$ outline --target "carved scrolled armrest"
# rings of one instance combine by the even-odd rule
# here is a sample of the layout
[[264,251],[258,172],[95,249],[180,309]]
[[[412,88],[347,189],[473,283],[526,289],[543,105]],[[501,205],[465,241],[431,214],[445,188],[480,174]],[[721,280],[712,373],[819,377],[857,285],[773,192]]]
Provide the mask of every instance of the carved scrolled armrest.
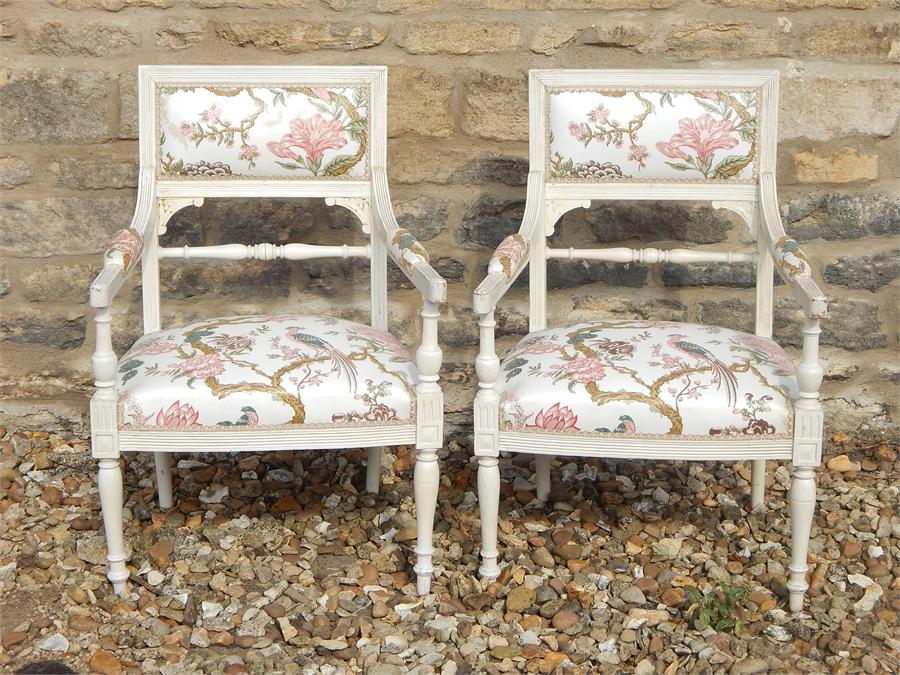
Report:
[[103,266],[100,272],[90,285],[90,305],[95,308],[107,307],[129,273],[135,268],[143,250],[143,234],[151,222],[154,211],[154,181],[152,171],[148,169],[142,169],[140,173],[136,207],[129,226],[115,233],[103,253]]
[[375,167],[373,171],[373,216],[380,224],[387,236],[387,253],[397,264],[405,275],[421,293],[427,302],[442,303],[446,301],[446,281],[433,268],[430,263],[430,257],[426,249],[409,231],[399,227],[391,205],[385,169]]
[[537,230],[542,211],[543,187],[543,176],[541,171],[533,171],[529,173],[525,211],[518,232],[505,238],[493,253],[488,266],[488,274],[475,290],[473,298],[473,306],[476,313],[482,315],[492,312],[499,301],[528,263],[530,252],[529,243]]
[[770,173],[764,173],[761,177],[761,208],[763,223],[769,243],[769,248],[774,260],[774,266],[803,308],[807,319],[824,319],[827,314],[827,298],[813,279],[811,262],[797,241],[786,234],[778,208],[774,175]]
[[521,234],[517,233],[508,236],[500,243],[489,261],[488,273],[500,272],[504,277],[510,284],[524,265],[528,252],[528,242]]

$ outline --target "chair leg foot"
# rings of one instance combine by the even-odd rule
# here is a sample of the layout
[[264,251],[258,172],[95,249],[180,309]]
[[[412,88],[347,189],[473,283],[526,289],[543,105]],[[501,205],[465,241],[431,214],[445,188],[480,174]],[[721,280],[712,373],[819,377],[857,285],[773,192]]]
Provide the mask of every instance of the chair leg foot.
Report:
[[429,593],[433,569],[432,563],[433,549],[433,525],[439,486],[439,468],[436,448],[429,449],[418,449],[414,471],[414,490],[416,506],[417,536],[416,552],[417,558],[415,569],[417,576],[417,591],[421,594]]
[[536,485],[536,491],[537,499],[543,502],[548,501],[550,490],[550,469],[551,457],[548,455],[535,455]]
[[172,508],[174,504],[172,484],[172,458],[170,453],[162,452],[155,452],[154,456],[157,487],[159,506],[161,510],[167,510]]
[[417,594],[421,596],[427,595],[430,593],[432,578],[430,571],[428,574],[417,574]]
[[791,538],[791,561],[789,567],[790,576],[787,585],[789,592],[789,605],[792,612],[802,611],[804,596],[808,588],[806,577],[808,569],[807,561],[811,529],[814,515],[816,492],[815,469],[811,467],[794,467],[790,492]]
[[756,510],[762,508],[764,504],[765,488],[766,460],[753,460],[751,472],[751,509]]
[[373,447],[368,449],[368,453],[366,479],[366,491],[373,494],[378,494],[380,489],[380,482],[382,455],[382,447]]
[[123,507],[123,496],[122,475],[118,459],[99,459],[98,483],[107,548],[107,576],[115,592],[120,595],[124,592],[129,573],[125,563],[126,555],[124,543],[122,511]]
[[484,579],[493,580],[497,578],[500,572],[498,564],[497,533],[500,489],[500,475],[497,457],[481,456],[479,460],[478,479],[478,491],[482,537],[480,574]]

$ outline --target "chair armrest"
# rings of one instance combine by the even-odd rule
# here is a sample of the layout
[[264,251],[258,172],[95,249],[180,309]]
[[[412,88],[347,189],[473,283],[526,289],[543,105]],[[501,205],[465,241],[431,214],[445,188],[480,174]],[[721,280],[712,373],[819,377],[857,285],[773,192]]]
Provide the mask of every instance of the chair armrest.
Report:
[[407,230],[399,227],[391,204],[386,175],[384,168],[373,168],[373,215],[386,233],[388,255],[394,260],[405,275],[422,294],[427,302],[442,303],[446,301],[446,281],[430,266],[430,256],[422,244]]
[[493,253],[488,266],[488,274],[475,290],[473,300],[473,306],[476,313],[482,315],[493,311],[499,301],[528,263],[530,255],[530,242],[538,229],[543,197],[543,176],[541,171],[530,171],[528,181],[525,212],[518,232],[505,238]]
[[786,234],[778,208],[774,174],[766,172],[761,177],[761,202],[762,218],[775,268],[802,306],[807,318],[816,319],[826,318],[827,310],[827,299],[812,277],[812,268],[809,260],[797,241]]
[[154,188],[152,173],[148,170],[141,170],[137,201],[130,225],[114,234],[103,254],[103,267],[90,286],[90,305],[95,308],[107,307],[127,277],[140,259],[143,249],[143,236],[152,221],[152,216],[155,211],[153,198]]

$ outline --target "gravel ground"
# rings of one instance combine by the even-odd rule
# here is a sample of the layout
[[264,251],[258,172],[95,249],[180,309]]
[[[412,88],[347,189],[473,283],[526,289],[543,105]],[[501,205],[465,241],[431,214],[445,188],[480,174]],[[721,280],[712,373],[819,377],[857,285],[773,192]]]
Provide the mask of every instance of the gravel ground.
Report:
[[[415,533],[412,493],[412,456],[405,447],[384,452],[383,490],[377,497],[362,493],[364,451],[177,456],[176,508],[161,513],[155,503],[152,457],[128,455],[126,477],[126,536],[130,544],[132,579],[125,597],[115,597],[105,579],[104,549],[94,466],[86,440],[77,437],[0,429],[0,596],[0,667],[7,671],[51,672],[274,673],[597,673],[774,672],[883,673],[900,671],[900,462],[894,445],[858,447],[848,439],[832,448],[819,479],[819,501],[811,546],[811,588],[805,613],[793,616],[785,609],[789,535],[785,500],[789,477],[786,467],[770,462],[765,513],[748,514],[750,469],[740,464],[581,461],[554,464],[554,491],[547,507],[534,501],[533,467],[526,457],[502,460],[501,536],[504,570],[499,582],[483,586],[476,575],[479,528],[474,465],[468,443],[450,442],[442,460],[442,484],[435,537],[437,574],[430,596],[417,599],[412,568]],[[739,635],[700,626],[685,589],[696,586],[702,594],[723,584],[747,589],[733,617],[747,623]]]

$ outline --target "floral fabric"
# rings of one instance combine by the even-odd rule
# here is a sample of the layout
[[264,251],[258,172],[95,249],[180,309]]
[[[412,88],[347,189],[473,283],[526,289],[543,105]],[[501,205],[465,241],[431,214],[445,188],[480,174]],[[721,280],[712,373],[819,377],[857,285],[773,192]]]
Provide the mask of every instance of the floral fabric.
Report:
[[391,237],[389,244],[392,252],[392,256],[399,266],[408,272],[411,271],[415,264],[419,262],[429,263],[430,257],[427,251],[424,247],[408,230],[402,228],[395,231]]
[[142,237],[134,228],[126,228],[115,233],[112,238],[105,251],[104,256],[105,260],[113,262],[121,262],[125,272],[128,272],[139,260],[142,247]]
[[298,424],[327,424],[332,425],[387,424],[406,422],[413,417],[414,386],[419,376],[409,353],[391,334],[361,324],[326,317],[295,315],[222,317],[142,336],[119,362],[120,424],[126,427],[221,428]]
[[802,250],[798,242],[788,236],[782,236],[774,245],[773,250],[775,265],[781,275],[786,278],[811,277],[812,273],[808,257]]
[[756,174],[759,91],[702,91],[551,91],[549,95],[549,145],[548,170],[550,179],[570,181],[666,181],[687,182],[708,181],[751,182]]
[[329,179],[366,177],[368,172],[366,157],[369,135],[368,90],[363,87],[292,86],[288,87],[163,87],[159,95],[159,174],[165,178],[207,178],[218,179],[281,178]]
[[742,437],[750,435],[791,436],[793,413],[792,401],[798,393],[793,363],[773,340],[718,327],[673,322],[608,320],[549,329],[528,334],[503,360],[499,380],[501,429],[565,433],[619,433],[649,435],[727,436]]
[[507,281],[511,281],[513,276],[526,256],[528,249],[527,243],[522,235],[518,234],[514,234],[505,238],[496,249],[489,262],[489,270],[495,262],[500,266]]

